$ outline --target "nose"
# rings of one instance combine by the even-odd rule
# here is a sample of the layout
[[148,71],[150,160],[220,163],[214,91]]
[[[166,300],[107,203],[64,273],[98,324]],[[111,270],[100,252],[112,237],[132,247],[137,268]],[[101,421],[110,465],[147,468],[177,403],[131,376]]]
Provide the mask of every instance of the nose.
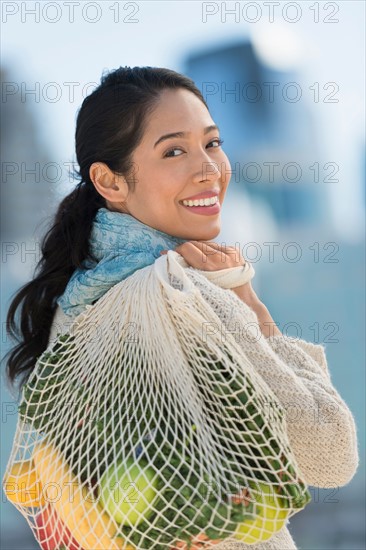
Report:
[[216,181],[221,178],[221,173],[219,164],[211,159],[206,153],[205,155],[201,156],[198,162],[199,168],[196,173],[193,179],[195,181]]

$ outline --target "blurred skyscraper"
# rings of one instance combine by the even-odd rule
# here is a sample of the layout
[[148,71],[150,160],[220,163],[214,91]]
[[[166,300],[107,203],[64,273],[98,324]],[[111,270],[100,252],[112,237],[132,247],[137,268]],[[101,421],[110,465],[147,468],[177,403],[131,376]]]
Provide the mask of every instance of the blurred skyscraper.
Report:
[[204,95],[214,119],[220,127],[221,135],[225,142],[224,148],[231,161],[233,173],[230,185],[239,188],[250,196],[259,198],[271,207],[279,227],[321,225],[327,215],[327,196],[323,186],[318,181],[322,167],[321,151],[317,143],[317,129],[303,90],[295,73],[274,70],[259,59],[251,42],[247,41],[196,52],[186,58],[185,73],[193,79]]
[[1,156],[2,166],[1,189],[1,235],[3,241],[16,240],[28,238],[33,235],[34,230],[41,220],[48,216],[55,203],[55,176],[59,171],[58,167],[52,161],[49,150],[41,141],[37,132],[37,126],[33,115],[31,105],[36,99],[30,95],[26,96],[21,93],[21,83],[17,82],[9,69],[0,68],[0,73],[2,94],[1,109]]

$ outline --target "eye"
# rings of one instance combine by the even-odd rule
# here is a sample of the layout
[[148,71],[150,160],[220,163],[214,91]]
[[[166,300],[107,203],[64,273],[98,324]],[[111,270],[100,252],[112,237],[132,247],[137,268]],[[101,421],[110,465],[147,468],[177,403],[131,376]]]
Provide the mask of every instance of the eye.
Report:
[[217,138],[210,142],[211,143],[217,142],[216,143],[218,144],[217,147],[221,146],[224,142],[225,141],[219,138]]
[[[175,156],[177,156],[177,155],[171,155],[169,154],[177,150],[182,150],[179,148],[175,148],[177,147],[170,149],[164,154],[164,158],[169,158],[169,157],[171,158]],[[181,155],[178,155],[178,157],[179,156]]]
[[[169,154],[177,150],[183,151],[182,150],[182,149],[175,147],[170,149],[164,154],[164,158],[172,158],[176,156],[181,156],[179,155],[171,155]],[[213,148],[217,148],[220,147],[223,143],[225,141],[219,138],[217,138],[208,143],[209,146],[212,143],[217,143],[217,146]]]

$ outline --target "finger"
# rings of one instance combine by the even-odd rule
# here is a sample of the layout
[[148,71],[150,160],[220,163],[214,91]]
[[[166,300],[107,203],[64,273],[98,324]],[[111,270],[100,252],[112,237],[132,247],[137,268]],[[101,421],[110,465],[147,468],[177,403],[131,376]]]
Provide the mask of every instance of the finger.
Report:
[[[220,252],[220,246],[218,243],[205,241],[199,241],[191,240],[178,246],[175,250],[179,248],[187,245],[191,245],[197,247],[201,252],[205,254],[207,250],[207,256],[212,255],[213,255],[218,252]],[[212,251],[214,250],[215,252]]]
[[203,252],[201,248],[196,246],[194,242],[187,242],[177,246],[175,250],[193,267],[197,269],[204,269],[208,262],[209,257]]
[[[206,264],[208,258],[220,254],[221,263],[226,263],[227,257],[231,258],[234,254],[237,264],[245,266],[246,262],[245,258],[241,255],[240,251],[237,247],[224,245],[223,246],[213,241],[196,241],[189,241],[178,246],[183,246],[188,244],[192,244],[201,250],[204,255],[203,260]],[[218,256],[216,256],[215,260],[218,261]]]
[[242,255],[240,250],[241,249],[236,246],[227,246],[225,242],[223,245],[218,245],[218,243],[208,241],[207,244],[210,245],[212,244],[214,249],[218,252],[220,252],[220,256],[223,260],[221,261],[225,262],[226,261],[226,257],[228,256],[232,257],[234,255],[237,263],[238,261],[240,266],[241,265],[245,265],[246,261],[244,257]]
[[222,249],[221,245],[213,241],[193,241],[193,243],[201,252],[203,261],[206,265],[210,259],[216,263],[220,261],[220,265],[226,263],[226,259],[227,255]]
[[234,252],[238,253],[240,251],[236,248],[238,247],[230,246],[225,245],[227,244],[219,245],[221,244],[214,242],[216,241],[197,241],[191,240],[193,241],[188,241],[194,244],[202,250],[204,251],[208,249],[209,253],[212,247],[216,252],[219,252],[223,254],[230,255]]

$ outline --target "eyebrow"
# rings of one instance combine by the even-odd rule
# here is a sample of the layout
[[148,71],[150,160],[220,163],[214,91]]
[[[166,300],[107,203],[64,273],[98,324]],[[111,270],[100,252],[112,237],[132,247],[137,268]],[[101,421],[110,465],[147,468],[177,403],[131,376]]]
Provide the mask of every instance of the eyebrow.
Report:
[[[186,136],[187,134],[191,134],[191,132],[186,132],[181,131],[177,132],[166,134],[162,136],[158,139],[154,145],[154,149],[160,142],[173,138],[182,137]],[[210,132],[214,130],[215,130],[219,131],[219,127],[216,125],[212,125],[205,127],[203,133],[205,135]]]

